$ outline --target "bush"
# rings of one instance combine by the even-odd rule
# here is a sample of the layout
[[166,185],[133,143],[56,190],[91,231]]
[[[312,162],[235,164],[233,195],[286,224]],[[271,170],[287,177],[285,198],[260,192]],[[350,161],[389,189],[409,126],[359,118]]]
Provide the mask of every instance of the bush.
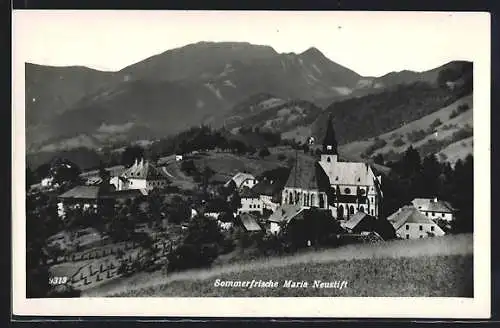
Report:
[[365,156],[369,156],[373,154],[375,150],[382,148],[385,146],[386,146],[387,142],[383,139],[376,137],[374,140],[373,144],[367,148],[365,152]]
[[455,110],[453,110],[449,117],[451,119],[452,119],[458,116],[458,112]]
[[434,129],[442,124],[441,120],[439,118],[435,119],[432,123],[431,122],[430,129],[434,130]]
[[282,154],[279,154],[277,158],[279,159],[277,160],[284,161],[286,159],[286,155]]
[[400,147],[404,145],[405,144],[401,137],[400,137],[393,142],[393,146],[398,147]]
[[407,137],[409,141],[413,143],[416,142],[417,142],[425,138],[426,136],[426,132],[423,130],[416,130],[407,134]]

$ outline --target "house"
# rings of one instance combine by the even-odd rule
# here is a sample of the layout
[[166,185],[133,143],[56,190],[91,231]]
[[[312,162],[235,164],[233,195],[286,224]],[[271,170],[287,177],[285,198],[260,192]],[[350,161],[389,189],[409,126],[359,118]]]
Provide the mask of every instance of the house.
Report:
[[183,160],[183,156],[181,155],[175,155],[175,160],[178,161],[182,161]]
[[244,188],[240,195],[241,201],[241,207],[236,210],[238,214],[245,213],[258,212],[261,216],[263,213],[263,202],[260,198],[260,196],[251,189],[247,188]]
[[257,232],[262,231],[262,230],[261,226],[257,223],[256,217],[251,214],[247,213],[242,213],[239,217],[242,224],[246,232]]
[[222,229],[224,230],[228,230],[234,226],[235,217],[234,213],[224,212],[219,215],[218,214],[217,222],[218,226]]
[[240,172],[235,175],[226,183],[226,187],[230,185],[232,180],[234,182],[236,189],[241,189],[245,187],[250,188],[257,184],[257,180],[252,174]]
[[228,212],[228,203],[226,202],[222,199],[216,198],[218,199],[212,199],[206,202],[203,207],[203,215],[211,218],[218,219],[222,213]]
[[363,212],[358,212],[353,215],[347,220],[341,222],[341,227],[348,231],[350,233],[372,232],[377,230],[377,219],[374,217],[367,214]]
[[319,162],[306,155],[296,156],[296,160],[282,192],[282,204],[297,205],[307,208],[314,207],[331,210],[333,216],[339,220],[347,219],[359,211],[363,212],[378,218],[383,196],[381,189],[381,176],[376,176],[370,165],[362,162],[344,162],[338,160],[337,143],[330,116],[328,123],[321,156]]
[[155,188],[159,188],[166,187],[169,182],[168,174],[162,169],[156,167],[149,162],[142,159],[138,163],[137,158],[133,165],[125,170],[120,175],[112,177],[110,182],[115,186],[116,190],[141,189],[151,190]]
[[405,239],[413,239],[424,238],[434,236],[443,236],[445,233],[434,221],[424,215],[416,208],[412,204],[401,208],[387,218],[394,228],[398,237]]
[[58,196],[59,201],[58,208],[64,213],[67,207],[79,207],[85,209],[93,208],[97,208],[97,203],[101,190],[100,186],[77,186]]
[[260,181],[252,188],[252,192],[258,195],[262,203],[262,208],[274,212],[280,204],[279,199],[281,192],[282,187],[283,189],[283,184],[276,180],[264,178]]
[[41,187],[46,188],[48,188],[52,186],[54,178],[51,176],[47,177],[46,177],[41,180]]
[[440,200],[436,198],[432,199],[426,198],[415,198],[411,203],[423,214],[436,222],[439,220],[444,220],[448,222],[453,221],[454,217],[454,210],[452,206],[448,202]]
[[269,224],[269,231],[274,234],[280,233],[282,225],[286,225],[293,219],[302,212],[303,212],[305,208],[297,205],[280,205],[271,215],[267,220]]

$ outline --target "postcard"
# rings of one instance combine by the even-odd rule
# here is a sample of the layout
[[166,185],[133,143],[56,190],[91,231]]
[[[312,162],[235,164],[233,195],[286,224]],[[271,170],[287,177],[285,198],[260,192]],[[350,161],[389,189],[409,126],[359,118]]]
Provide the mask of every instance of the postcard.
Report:
[[119,11],[14,10],[13,15],[13,228],[13,315],[75,316],[220,317],[424,318],[489,318],[490,310],[490,15],[482,12],[254,11]]

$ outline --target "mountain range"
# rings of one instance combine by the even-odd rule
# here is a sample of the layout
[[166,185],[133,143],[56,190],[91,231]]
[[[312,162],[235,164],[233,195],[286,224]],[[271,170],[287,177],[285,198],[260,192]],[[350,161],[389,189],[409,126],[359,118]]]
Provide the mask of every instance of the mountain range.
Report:
[[[26,93],[26,136],[28,152],[49,151],[79,147],[97,148],[117,142],[159,138],[179,132],[193,126],[204,124],[234,128],[248,123],[257,124],[265,120],[270,128],[286,133],[313,124],[325,112],[332,112],[334,104],[372,95],[383,94],[402,85],[427,84],[419,88],[437,88],[439,73],[465,62],[453,62],[425,72],[392,72],[380,77],[364,77],[349,69],[330,60],[317,49],[313,47],[299,54],[291,53],[279,53],[269,46],[238,42],[198,42],[153,56],[116,72],[103,72],[80,66],[68,67],[53,67],[25,63]],[[252,106],[263,101],[268,101],[262,106]]]

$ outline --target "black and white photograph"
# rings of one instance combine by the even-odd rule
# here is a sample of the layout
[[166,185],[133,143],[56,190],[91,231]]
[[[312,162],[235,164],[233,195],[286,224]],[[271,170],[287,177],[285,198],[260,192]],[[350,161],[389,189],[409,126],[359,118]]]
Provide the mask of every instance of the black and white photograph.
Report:
[[318,316],[369,317],[373,316],[488,317],[490,288],[490,173],[489,169],[490,55],[490,15],[464,12],[110,11],[19,10],[13,12],[13,226],[14,306],[21,314],[74,315],[141,315]]

